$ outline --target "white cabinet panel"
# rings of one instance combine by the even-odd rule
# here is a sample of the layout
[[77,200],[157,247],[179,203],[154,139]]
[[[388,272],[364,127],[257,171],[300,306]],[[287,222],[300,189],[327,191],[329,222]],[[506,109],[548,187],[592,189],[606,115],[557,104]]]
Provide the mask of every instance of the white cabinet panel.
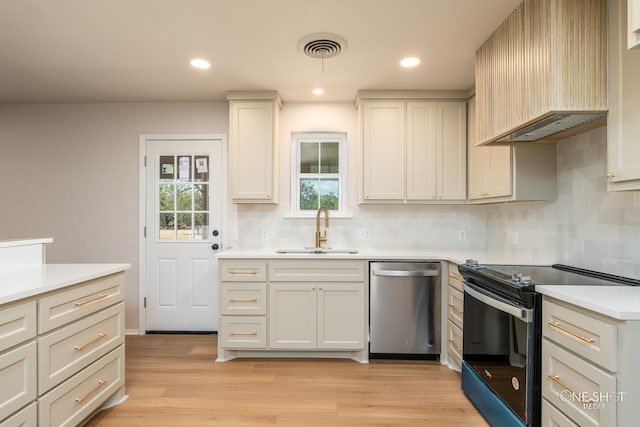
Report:
[[32,342],[0,354],[0,421],[38,397],[37,396],[37,365],[36,342]]

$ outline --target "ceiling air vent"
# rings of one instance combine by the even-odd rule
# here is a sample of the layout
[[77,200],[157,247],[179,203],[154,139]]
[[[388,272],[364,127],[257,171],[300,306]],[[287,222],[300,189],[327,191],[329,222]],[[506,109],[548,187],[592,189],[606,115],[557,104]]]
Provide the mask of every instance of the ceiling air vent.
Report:
[[332,58],[347,50],[346,49],[347,45],[346,40],[339,36],[334,34],[324,33],[315,33],[302,38],[298,43],[298,49],[303,52],[307,56],[316,59],[323,59]]

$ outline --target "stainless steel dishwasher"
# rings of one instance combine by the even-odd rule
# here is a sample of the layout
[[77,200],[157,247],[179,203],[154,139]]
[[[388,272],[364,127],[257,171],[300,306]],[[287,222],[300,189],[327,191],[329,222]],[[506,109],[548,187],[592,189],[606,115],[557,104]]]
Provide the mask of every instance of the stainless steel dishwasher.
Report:
[[440,355],[441,296],[440,262],[390,262],[370,262],[370,358],[433,359]]

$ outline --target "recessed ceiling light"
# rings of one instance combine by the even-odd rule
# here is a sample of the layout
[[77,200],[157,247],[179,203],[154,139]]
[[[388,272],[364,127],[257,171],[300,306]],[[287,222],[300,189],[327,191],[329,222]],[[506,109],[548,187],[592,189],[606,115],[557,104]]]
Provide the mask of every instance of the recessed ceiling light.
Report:
[[313,94],[319,96],[324,94],[324,90],[320,88],[315,88],[317,89],[313,89],[312,92]]
[[192,59],[190,62],[191,65],[196,68],[203,69],[207,69],[211,66],[209,62],[205,60],[201,59]]
[[408,57],[401,60],[400,65],[405,68],[414,67],[420,64],[420,59],[416,57]]

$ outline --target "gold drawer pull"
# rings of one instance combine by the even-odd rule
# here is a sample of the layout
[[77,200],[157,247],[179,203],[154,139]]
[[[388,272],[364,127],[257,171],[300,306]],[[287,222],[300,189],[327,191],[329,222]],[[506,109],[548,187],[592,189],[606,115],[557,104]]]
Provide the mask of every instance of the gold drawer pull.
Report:
[[460,314],[463,314],[463,310],[461,310],[456,306],[453,304],[448,304],[449,307],[453,310]]
[[94,393],[102,386],[107,383],[107,379],[103,379],[99,380],[96,387],[83,396],[75,398],[75,402],[77,403],[81,403],[82,402],[88,397]]
[[238,271],[232,270],[228,272],[228,274],[233,275],[257,275],[257,271]]
[[231,297],[230,302],[257,302],[257,298],[232,298]]
[[451,338],[448,338],[448,341],[452,346],[458,353],[462,354],[462,349],[456,345],[455,340]]
[[[547,376],[552,380],[560,385],[566,390],[570,392],[571,392],[571,394],[575,396],[581,395],[568,386],[561,381],[559,376],[548,373]],[[584,403],[593,403],[593,399],[591,398],[581,398],[580,400]]]
[[616,174],[614,173],[608,173],[607,172],[606,177],[610,179],[612,178],[615,178],[616,176]]
[[548,324],[549,325],[558,329],[559,329],[564,332],[581,340],[586,343],[593,343],[595,340],[595,338],[588,338],[580,335],[564,327],[560,324],[557,322],[549,321]]
[[105,298],[109,296],[106,294],[100,294],[96,297],[85,301],[81,301],[75,302],[75,306],[78,307],[84,306],[85,305]]
[[82,350],[88,346],[104,338],[109,334],[105,333],[99,333],[94,339],[86,343],[81,345],[77,345],[74,347],[76,351]]
[[229,334],[232,336],[257,336],[258,334],[257,332],[253,331],[233,331]]

